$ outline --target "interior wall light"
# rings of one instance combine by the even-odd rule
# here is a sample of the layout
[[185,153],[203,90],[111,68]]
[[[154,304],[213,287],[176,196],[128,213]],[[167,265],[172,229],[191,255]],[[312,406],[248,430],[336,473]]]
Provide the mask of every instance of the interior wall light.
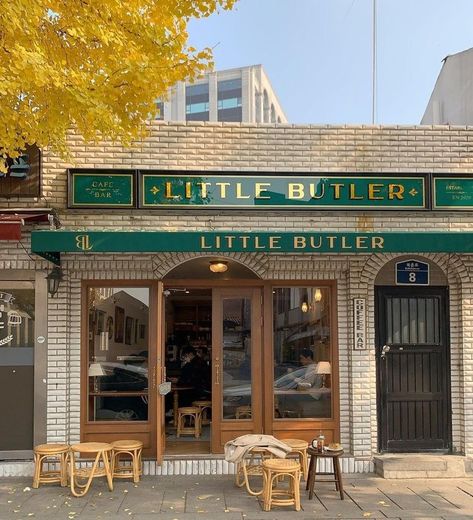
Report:
[[216,273],[223,273],[227,271],[228,269],[228,262],[224,261],[211,261],[209,264],[209,268],[211,272]]
[[315,289],[314,297],[314,301],[316,302],[320,302],[322,299],[322,293],[320,289],[318,288]]
[[61,282],[63,278],[63,273],[61,267],[55,266],[52,270],[46,277],[48,289],[48,292],[52,298],[58,291]]
[[307,313],[309,309],[309,305],[307,301],[303,301],[301,305],[301,310],[303,313]]

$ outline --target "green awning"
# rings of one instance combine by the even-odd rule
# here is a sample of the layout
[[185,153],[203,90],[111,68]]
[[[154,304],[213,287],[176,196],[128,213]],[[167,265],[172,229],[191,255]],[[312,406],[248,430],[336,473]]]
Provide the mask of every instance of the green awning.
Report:
[[197,252],[214,254],[233,252],[298,253],[341,253],[346,254],[363,253],[473,253],[473,232],[396,232],[374,233],[330,232],[250,232],[229,230],[216,232],[200,231],[179,232],[151,231],[59,231],[32,231],[32,252],[60,265],[60,253],[126,253]]

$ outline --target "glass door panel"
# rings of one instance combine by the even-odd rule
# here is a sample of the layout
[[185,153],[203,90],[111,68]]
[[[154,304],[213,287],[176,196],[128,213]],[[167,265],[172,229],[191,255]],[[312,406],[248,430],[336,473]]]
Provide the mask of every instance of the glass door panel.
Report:
[[252,288],[244,289],[226,289],[213,289],[212,322],[212,421],[211,429],[213,453],[221,452],[226,441],[247,433],[261,433],[262,429],[262,349],[261,290]]
[[232,298],[222,299],[223,315],[222,326],[223,334],[222,355],[223,419],[234,419],[238,420],[251,419],[252,413],[251,401],[252,389],[251,353],[252,349],[251,310],[251,298],[246,297]]
[[33,283],[29,282],[19,282],[0,289],[0,439],[0,451],[27,450],[32,450],[33,444],[33,403],[34,391],[35,293]]
[[148,382],[150,289],[146,287],[90,287],[88,297],[88,343],[89,347],[88,366],[88,420],[92,422],[101,421],[147,421],[149,417],[149,387]]

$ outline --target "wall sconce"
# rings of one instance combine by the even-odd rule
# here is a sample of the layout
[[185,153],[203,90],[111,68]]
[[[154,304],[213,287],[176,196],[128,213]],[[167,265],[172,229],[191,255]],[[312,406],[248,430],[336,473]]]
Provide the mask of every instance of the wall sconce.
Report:
[[228,262],[224,261],[211,261],[209,264],[209,268],[211,272],[216,273],[222,273],[227,271],[228,269]]
[[314,298],[314,302],[320,302],[322,299],[322,293],[319,287],[315,289]]
[[48,288],[48,292],[52,298],[58,291],[61,282],[63,278],[63,273],[61,267],[55,266],[50,273],[46,276]]
[[303,313],[307,313],[309,309],[309,305],[307,301],[303,301],[301,304],[301,310]]

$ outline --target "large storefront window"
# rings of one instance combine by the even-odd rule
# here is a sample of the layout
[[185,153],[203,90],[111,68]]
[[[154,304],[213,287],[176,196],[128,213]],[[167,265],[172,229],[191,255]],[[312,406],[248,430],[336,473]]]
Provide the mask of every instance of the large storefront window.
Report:
[[283,287],[273,289],[274,330],[274,418],[330,418],[332,406],[331,374],[332,368],[330,326],[330,290],[326,287]]
[[88,364],[88,417],[90,421],[146,421],[148,417],[148,365],[149,343],[149,289],[145,287],[90,287],[88,294],[88,343],[89,347]]

